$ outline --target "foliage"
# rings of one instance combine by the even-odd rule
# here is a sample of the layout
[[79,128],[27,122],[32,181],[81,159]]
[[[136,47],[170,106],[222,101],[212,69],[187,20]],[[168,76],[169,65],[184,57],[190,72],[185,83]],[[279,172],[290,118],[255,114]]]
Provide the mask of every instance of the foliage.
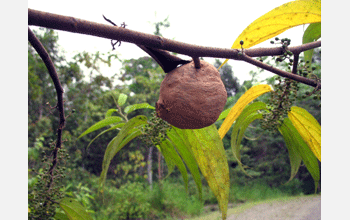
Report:
[[139,183],[135,182],[133,183],[128,183],[120,187],[114,194],[114,204],[110,204],[109,208],[106,211],[105,216],[109,219],[136,219],[141,218],[141,219],[145,218],[149,215],[151,204],[147,200],[146,194],[144,192],[146,187]]
[[[239,81],[234,75],[232,68],[233,67],[229,65],[225,65],[219,70],[221,77],[221,79],[224,85],[227,92],[227,96],[228,98],[231,97],[238,92],[239,92],[240,88]],[[215,59],[215,61],[214,65],[217,69],[222,64],[219,59]]]

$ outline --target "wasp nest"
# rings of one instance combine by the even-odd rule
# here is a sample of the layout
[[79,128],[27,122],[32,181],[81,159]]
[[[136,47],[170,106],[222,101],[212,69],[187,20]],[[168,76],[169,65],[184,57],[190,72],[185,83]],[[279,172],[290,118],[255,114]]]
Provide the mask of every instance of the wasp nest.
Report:
[[158,116],[172,125],[182,129],[198,129],[212,125],[216,121],[223,110],[227,100],[227,93],[218,71],[213,65],[201,60],[200,63],[200,68],[196,68],[193,61],[187,64],[181,66],[173,70],[166,75],[160,86],[160,94],[159,99],[156,104],[156,111]]

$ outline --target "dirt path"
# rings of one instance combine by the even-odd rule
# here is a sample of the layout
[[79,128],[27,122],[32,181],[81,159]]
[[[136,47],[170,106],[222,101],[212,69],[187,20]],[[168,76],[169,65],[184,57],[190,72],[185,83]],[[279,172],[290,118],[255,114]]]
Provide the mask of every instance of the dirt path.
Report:
[[243,210],[239,208],[235,210],[233,214],[229,213],[227,220],[321,220],[321,196],[311,196],[309,197],[302,197],[288,200],[274,201],[266,203],[262,203],[255,205]]

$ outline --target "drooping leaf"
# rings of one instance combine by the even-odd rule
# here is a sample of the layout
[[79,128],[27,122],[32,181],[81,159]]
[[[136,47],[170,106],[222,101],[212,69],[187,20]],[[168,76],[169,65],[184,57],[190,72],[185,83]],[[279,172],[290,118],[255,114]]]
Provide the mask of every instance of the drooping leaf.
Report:
[[293,126],[293,124],[289,118],[285,118],[282,125],[281,126],[282,130],[284,129],[286,134],[287,133],[291,136],[290,138],[293,142],[293,146],[296,147],[301,157],[303,162],[313,178],[315,183],[315,192],[316,192],[318,184],[320,180],[320,172],[318,162],[316,157],[314,154],[310,149],[299,133],[297,129]]
[[[266,109],[266,104],[262,102],[255,102],[245,107],[244,109],[237,119],[233,127],[231,137],[231,146],[233,154],[238,163],[243,171],[249,176],[244,170],[243,168],[243,164],[241,163],[240,150],[240,145],[245,129],[242,128],[244,122],[248,121],[247,125],[249,125],[251,121],[251,119],[246,120],[249,116],[257,114],[257,111],[260,110]],[[241,133],[240,137],[239,135],[240,131]]]
[[90,127],[79,136],[78,138],[80,138],[86,135],[87,134],[104,127],[108,125],[120,122],[122,119],[121,117],[115,116],[111,116],[109,117],[104,119],[96,123]]
[[317,120],[309,113],[304,109],[296,106],[293,106],[290,112],[288,112],[288,116],[291,121],[303,139],[318,159],[320,162],[321,160],[321,127]]
[[[296,0],[284,4],[274,9],[260,17],[250,24],[237,38],[233,44],[231,48],[236,49],[241,49],[240,41],[243,40],[244,42],[243,47],[246,49],[251,47],[271,38],[276,36],[293,27],[298,26],[303,24],[316,23],[321,22],[321,0]],[[219,68],[219,69],[228,61],[226,60]]]
[[[180,129],[175,129],[174,128],[167,132],[167,135],[169,139],[175,148],[176,148],[180,155],[183,160],[187,166],[195,182],[198,189],[199,194],[199,198],[202,199],[202,186],[200,174],[196,160],[191,149],[186,141],[184,136]],[[184,179],[186,190],[188,186],[188,181]]]
[[[102,165],[102,173],[101,171],[99,182],[100,182],[100,186],[101,188],[104,184],[109,166],[110,163],[113,158],[118,152],[123,147],[131,140],[136,137],[136,136],[141,135],[141,131],[138,132],[135,128],[143,124],[147,124],[147,117],[142,115],[138,115],[128,121],[122,128],[119,132],[117,136],[110,141],[106,149],[103,160]],[[129,138],[128,134],[129,135],[132,134]]]
[[230,128],[234,122],[241,113],[245,107],[245,106],[258,97],[263,94],[272,91],[272,88],[268,85],[260,84],[262,85],[258,85],[251,88],[242,95],[237,102],[231,109],[229,113],[219,129],[219,134],[221,138],[222,139]]
[[258,119],[262,119],[262,114],[260,114],[256,112],[250,112],[250,114],[246,115],[240,119],[239,121],[240,117],[238,118],[232,130],[231,140],[231,144],[233,155],[237,161],[240,167],[245,174],[251,177],[246,171],[245,172],[244,166],[241,161],[240,150],[241,142],[243,138],[244,134],[244,133],[247,128],[254,120]]
[[133,111],[140,109],[144,109],[146,108],[150,109],[154,109],[156,108],[152,106],[147,103],[139,103],[141,104],[136,104],[128,106],[124,109],[124,112],[128,114]]
[[200,129],[182,129],[174,128],[177,132],[181,133],[186,137],[186,141],[191,148],[191,149],[199,167],[209,186],[219,202],[219,206],[222,213],[222,219],[226,219],[227,215],[227,210],[229,190],[229,177],[228,164],[224,147],[217,130],[216,126],[213,123],[213,125]]
[[160,144],[160,148],[168,167],[168,171],[169,171],[167,176],[169,176],[174,169],[175,164],[179,169],[181,173],[185,183],[186,189],[187,192],[188,190],[188,176],[186,167],[182,160],[176,151],[173,145],[169,139],[167,139]]
[[141,129],[136,128],[132,128],[134,129],[129,130],[126,137],[124,138],[120,144],[120,146],[124,147],[122,146],[124,146],[132,140],[137,137],[143,134],[142,133],[140,130]]
[[294,140],[292,135],[291,135],[289,130],[285,124],[284,122],[278,129],[282,135],[285,141],[287,149],[288,149],[289,156],[291,168],[291,175],[289,180],[288,181],[288,182],[292,180],[294,178],[298,171],[302,160],[302,158],[299,153],[298,148],[296,145],[298,144],[298,142]]
[[[312,25],[311,23],[305,31],[303,37],[303,44],[309,43],[319,39],[321,36],[321,23],[313,23]],[[309,61],[310,64],[312,60],[313,50],[313,49],[305,51],[304,52],[304,57],[305,61]]]
[[92,143],[94,141],[100,136],[105,133],[109,131],[116,130],[118,128],[120,128],[124,126],[126,124],[124,123],[119,122],[118,124],[110,128],[105,130],[98,134],[95,138],[91,140],[87,147],[88,149],[89,147]]
[[113,113],[113,112],[117,112],[119,110],[115,109],[110,109],[106,112],[105,117],[106,118],[110,117]]
[[[162,154],[167,165],[168,171],[168,175],[164,178],[167,178],[173,171],[175,167],[175,162],[169,150],[168,149],[168,144],[167,142],[166,144],[164,140],[159,146],[160,151]],[[171,147],[173,146],[171,145],[170,145]],[[170,142],[168,139],[165,140],[168,140]],[[175,152],[177,155],[176,151]],[[187,175],[187,170],[186,173]],[[170,144],[172,143],[168,143]]]
[[122,93],[121,93],[118,98],[118,104],[119,106],[123,106],[125,103],[127,99],[127,95],[126,95]]
[[63,209],[70,220],[92,220],[92,217],[88,214],[83,206],[78,202],[72,198],[63,198],[60,202],[59,204],[62,209]]

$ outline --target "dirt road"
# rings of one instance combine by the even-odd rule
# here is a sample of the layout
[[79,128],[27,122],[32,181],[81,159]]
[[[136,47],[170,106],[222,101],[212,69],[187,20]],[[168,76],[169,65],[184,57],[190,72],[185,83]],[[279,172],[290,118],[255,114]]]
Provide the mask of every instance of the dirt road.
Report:
[[237,209],[232,213],[229,214],[227,220],[321,220],[321,196],[309,196],[307,197],[303,197],[292,199],[278,201],[274,201],[266,203],[262,203],[254,205],[248,208],[241,209]]

